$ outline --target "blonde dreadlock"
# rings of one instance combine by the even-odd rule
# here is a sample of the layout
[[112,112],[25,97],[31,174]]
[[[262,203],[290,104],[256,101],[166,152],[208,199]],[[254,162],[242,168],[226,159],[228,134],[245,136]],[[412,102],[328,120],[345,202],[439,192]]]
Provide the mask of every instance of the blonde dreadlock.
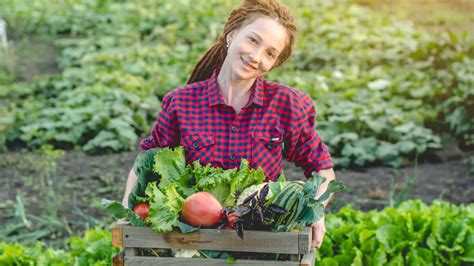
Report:
[[273,67],[274,68],[279,66],[288,59],[292,52],[296,31],[296,24],[288,8],[280,4],[275,0],[245,0],[242,4],[231,12],[224,27],[224,31],[215,44],[204,54],[195,67],[187,82],[188,84],[207,79],[212,75],[214,68],[221,67],[227,54],[226,36],[233,31],[241,28],[253,22],[258,18],[262,16],[267,16],[275,19],[286,29],[289,39],[288,43],[279,56]]

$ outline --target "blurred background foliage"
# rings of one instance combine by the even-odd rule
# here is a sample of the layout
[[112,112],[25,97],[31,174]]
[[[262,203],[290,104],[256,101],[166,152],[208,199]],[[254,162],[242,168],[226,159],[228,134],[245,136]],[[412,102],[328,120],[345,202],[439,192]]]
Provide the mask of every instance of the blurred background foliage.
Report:
[[[7,22],[11,46],[0,54],[0,149],[22,147],[36,148],[49,144],[61,149],[80,149],[90,153],[104,153],[135,149],[138,140],[149,131],[160,108],[160,100],[165,93],[184,84],[195,63],[220,34],[228,12],[241,1],[192,1],[188,0],[166,1],[61,0],[49,1],[4,0],[0,9],[0,17]],[[471,150],[474,144],[473,110],[474,106],[474,43],[471,32],[465,30],[473,23],[471,15],[442,7],[446,2],[431,0],[415,1],[438,11],[431,16],[422,16],[413,6],[413,1],[400,1],[396,4],[385,1],[299,1],[281,1],[290,7],[298,21],[299,33],[293,57],[288,63],[267,74],[267,79],[293,86],[309,94],[314,99],[318,111],[317,130],[329,147],[338,167],[363,166],[378,164],[400,166],[408,164],[418,155],[428,157],[443,146],[444,140],[454,138],[460,149]],[[455,8],[471,5],[469,1],[456,0]],[[447,29],[450,22],[456,30]]]

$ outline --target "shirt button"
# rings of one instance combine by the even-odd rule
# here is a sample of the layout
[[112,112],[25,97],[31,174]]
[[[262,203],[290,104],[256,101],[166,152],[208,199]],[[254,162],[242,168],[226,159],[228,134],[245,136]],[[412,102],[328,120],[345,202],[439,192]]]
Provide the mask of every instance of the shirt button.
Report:
[[197,142],[193,142],[193,147],[196,148],[199,146]]
[[233,155],[231,155],[229,156],[230,160],[234,160],[235,158],[235,156]]
[[231,129],[232,132],[236,132],[237,128],[236,126],[232,126]]
[[266,146],[268,149],[272,149],[273,147],[274,146],[270,143],[266,144]]

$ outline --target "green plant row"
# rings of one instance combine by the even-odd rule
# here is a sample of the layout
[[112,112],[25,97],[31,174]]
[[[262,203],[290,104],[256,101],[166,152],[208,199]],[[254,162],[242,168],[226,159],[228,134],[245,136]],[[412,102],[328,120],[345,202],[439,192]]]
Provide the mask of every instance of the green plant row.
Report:
[[398,208],[386,208],[381,211],[362,212],[354,209],[349,205],[341,209],[337,213],[326,215],[326,224],[327,232],[321,248],[317,252],[317,265],[467,265],[474,262],[474,204],[456,206],[450,203],[442,201],[435,201],[429,207],[420,200],[404,201]]
[[[334,214],[327,214],[326,219],[327,232],[321,248],[317,250],[316,265],[467,265],[474,262],[474,204],[457,206],[443,201],[435,201],[430,207],[419,200],[404,201],[398,208],[387,208],[381,211],[362,212],[354,209],[350,206],[344,207]],[[39,242],[33,247],[25,246],[18,243],[0,243],[0,265],[109,265],[113,254],[120,250],[111,246],[111,233],[100,229],[86,231],[84,237],[73,237],[68,240],[70,251],[47,248]]]
[[[400,165],[420,154],[442,147],[440,137],[444,131],[457,138],[463,147],[474,145],[474,125],[471,114],[474,107],[474,43],[467,40],[467,34],[458,36],[448,30],[442,34],[434,36],[408,22],[380,14],[356,5],[338,4],[325,1],[306,9],[297,9],[297,16],[303,18],[306,23],[300,23],[299,49],[295,50],[295,56],[285,68],[272,73],[273,77],[305,91],[315,99],[318,110],[318,130],[334,152],[339,167],[353,164],[361,166],[376,162],[391,165]],[[286,69],[296,69],[292,72]]]
[[[128,150],[135,145],[138,137],[149,131],[160,106],[159,99],[167,92],[184,84],[194,64],[221,32],[227,14],[239,1],[196,1],[182,0],[171,3],[167,1],[91,1],[87,0],[63,1],[18,1],[6,0],[0,14],[17,33],[50,36],[58,39],[60,74],[39,78],[31,84],[14,83],[14,74],[0,64],[0,147],[18,140],[31,148],[51,143],[57,147],[78,147],[89,152]],[[356,5],[331,1],[284,1],[293,11],[299,27],[299,34],[293,57],[286,65],[274,70],[265,78],[293,86],[306,92],[314,98],[318,112],[318,132],[328,144],[338,166],[381,164],[396,166],[411,162],[415,156],[441,148],[441,134],[448,133],[456,137],[463,147],[472,147],[474,143],[474,125],[471,112],[474,107],[474,43],[463,35],[457,35],[449,31],[434,36],[410,23]]]
[[113,255],[119,252],[119,248],[112,247],[111,232],[97,228],[86,231],[83,237],[76,236],[68,239],[69,250],[48,248],[39,241],[33,246],[27,246],[17,243],[0,243],[0,264],[5,266],[22,265],[30,265],[41,266],[46,265],[83,266],[96,265],[94,266],[110,265],[112,260]]

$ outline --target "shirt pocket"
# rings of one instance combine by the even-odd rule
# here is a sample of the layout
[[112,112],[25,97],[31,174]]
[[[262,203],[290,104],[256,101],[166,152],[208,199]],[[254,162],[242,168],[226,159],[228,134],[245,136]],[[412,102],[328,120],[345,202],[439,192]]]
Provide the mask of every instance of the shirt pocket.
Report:
[[283,134],[279,132],[251,132],[252,150],[252,161],[251,163],[252,167],[261,167],[264,171],[267,178],[272,179],[276,177],[281,171],[282,163],[282,152]]
[[201,164],[205,165],[211,162],[214,151],[215,141],[214,133],[188,133],[188,134],[182,134],[180,143],[185,148],[186,159],[187,163],[191,163],[196,160],[199,160]]

